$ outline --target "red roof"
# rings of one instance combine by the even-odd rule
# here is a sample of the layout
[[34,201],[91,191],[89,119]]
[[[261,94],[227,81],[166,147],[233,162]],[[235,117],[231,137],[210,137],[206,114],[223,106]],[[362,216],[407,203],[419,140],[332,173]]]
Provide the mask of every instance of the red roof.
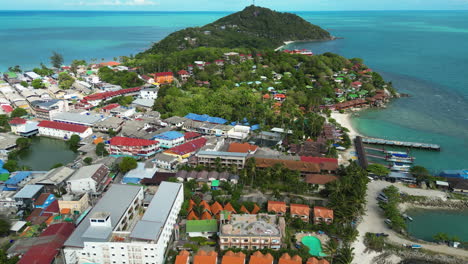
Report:
[[114,104],[110,104],[101,108],[104,110],[111,110],[120,106],[118,103],[112,103]]
[[119,146],[149,146],[154,145],[158,143],[158,141],[142,139],[135,138],[121,137],[113,137],[110,141],[110,145]]
[[38,127],[41,127],[54,129],[73,132],[79,133],[82,133],[86,131],[89,127],[80,125],[70,124],[52,121],[42,120],[38,125]]
[[199,138],[194,140],[172,148],[166,151],[168,153],[173,153],[179,155],[183,155],[194,152],[195,151],[206,145],[207,140],[204,138]]
[[14,125],[26,124],[26,120],[18,117],[16,117],[12,119],[9,122],[9,124]]
[[171,72],[162,72],[158,73],[153,74],[157,77],[169,76],[173,76],[173,73]]
[[282,94],[277,94],[273,97],[278,98],[286,98],[286,95]]
[[106,62],[100,63],[100,65],[105,66],[119,66],[120,64],[120,63],[113,61],[109,61],[111,62]]
[[1,106],[4,112],[9,113],[13,111],[13,109],[10,105],[4,104],[2,105]]
[[338,167],[338,159],[333,158],[317,157],[301,156],[301,161],[306,162],[318,164],[320,165],[321,170],[333,171],[337,169]]
[[201,136],[201,134],[194,132],[188,132],[184,134],[184,139],[187,140],[193,139]]
[[179,72],[178,70],[178,75],[190,75],[188,74],[190,73],[185,70],[180,70]]
[[249,144],[250,143],[240,143],[234,142],[229,145],[228,152],[247,153],[254,152],[257,150],[258,146]]
[[117,96],[123,95],[129,93],[137,92],[141,90],[141,87],[133,87],[135,88],[122,89],[117,91],[113,91],[98,93],[89,95],[85,97],[84,96],[84,101],[88,101],[101,100]]
[[58,202],[59,201],[55,200],[44,210],[44,212],[53,213],[59,213],[60,211],[59,207]]

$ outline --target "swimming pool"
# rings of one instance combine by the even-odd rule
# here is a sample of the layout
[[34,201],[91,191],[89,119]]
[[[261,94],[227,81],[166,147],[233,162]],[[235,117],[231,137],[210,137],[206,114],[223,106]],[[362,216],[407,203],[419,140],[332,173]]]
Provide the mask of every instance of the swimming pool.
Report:
[[306,236],[304,237],[303,237],[301,242],[308,247],[309,247],[309,254],[311,254],[313,256],[318,256],[322,257],[327,256],[327,255],[323,253],[321,245],[321,241],[317,238],[313,236]]

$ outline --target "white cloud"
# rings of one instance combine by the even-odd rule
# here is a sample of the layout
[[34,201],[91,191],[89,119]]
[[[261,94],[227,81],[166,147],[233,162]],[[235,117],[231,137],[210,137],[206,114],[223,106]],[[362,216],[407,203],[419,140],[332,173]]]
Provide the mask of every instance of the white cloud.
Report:
[[86,1],[82,1],[70,3],[68,3],[68,5],[81,6],[154,6],[159,4],[159,3],[149,0],[101,0],[99,1],[92,1],[90,2]]

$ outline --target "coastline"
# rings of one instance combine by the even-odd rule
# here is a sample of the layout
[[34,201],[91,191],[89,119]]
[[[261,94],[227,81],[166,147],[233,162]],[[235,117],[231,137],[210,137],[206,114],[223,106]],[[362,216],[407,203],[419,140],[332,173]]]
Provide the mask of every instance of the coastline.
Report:
[[338,156],[339,158],[339,164],[342,165],[347,165],[349,164],[349,160],[355,159],[356,153],[355,145],[354,144],[354,140],[357,136],[361,136],[361,135],[353,126],[351,121],[352,115],[352,113],[344,113],[332,112],[331,114],[331,118],[335,119],[337,123],[338,123],[343,127],[347,128],[349,130],[348,134],[350,138],[353,143],[350,148],[342,152],[339,152]]
[[285,41],[284,44],[274,50],[274,51],[278,51],[282,49],[286,46],[290,44],[302,42],[316,42],[327,41],[331,41],[339,39],[343,39],[342,38],[333,36],[329,39],[324,39],[306,40],[301,40],[289,41]]

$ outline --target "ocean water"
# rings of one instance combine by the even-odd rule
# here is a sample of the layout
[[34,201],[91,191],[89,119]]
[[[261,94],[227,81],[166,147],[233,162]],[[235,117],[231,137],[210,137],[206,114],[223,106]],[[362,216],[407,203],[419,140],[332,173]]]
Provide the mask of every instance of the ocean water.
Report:
[[[361,57],[375,70],[381,72],[387,80],[391,80],[400,91],[411,94],[411,98],[404,98],[394,101],[387,109],[365,111],[352,121],[359,131],[366,135],[392,139],[409,140],[440,144],[442,152],[413,151],[417,164],[425,166],[435,172],[444,169],[459,169],[468,167],[468,80],[466,72],[468,68],[468,53],[466,49],[468,41],[468,11],[360,11],[356,12],[296,12],[303,18],[328,30],[334,35],[345,38],[335,41],[291,44],[289,48],[306,48],[318,53],[330,51],[349,57]],[[20,65],[27,69],[49,61],[50,54],[54,51],[61,52],[68,63],[73,59],[94,59],[98,61],[112,59],[121,55],[135,54],[148,48],[152,43],[181,28],[204,25],[228,14],[227,12],[33,12],[0,11],[0,72],[13,65]]]

